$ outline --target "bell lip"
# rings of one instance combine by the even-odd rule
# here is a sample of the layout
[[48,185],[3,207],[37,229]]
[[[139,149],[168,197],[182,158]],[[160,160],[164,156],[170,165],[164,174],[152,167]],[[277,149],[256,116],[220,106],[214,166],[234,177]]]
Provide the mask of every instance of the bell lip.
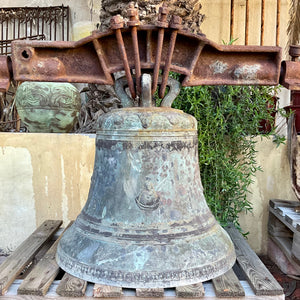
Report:
[[[189,279],[167,280],[163,281],[161,280],[144,282],[140,281],[135,281],[127,282],[119,280],[111,280],[100,278],[99,279],[95,276],[89,274],[99,271],[91,266],[89,266],[74,260],[72,258],[68,257],[63,261],[58,254],[57,250],[56,256],[56,260],[58,264],[63,270],[71,275],[89,282],[106,285],[115,286],[126,288],[170,288],[194,284],[207,281],[215,278],[224,274],[232,268],[236,261],[236,256],[234,248],[232,243],[231,251],[225,256],[221,259],[217,261],[219,265],[210,272],[205,272],[200,276],[194,277]],[[207,270],[207,268],[211,267],[211,264],[207,264],[207,265],[182,271],[183,272],[201,272],[201,269]],[[69,268],[65,265],[69,263],[77,264],[82,272],[80,274],[72,267]],[[170,276],[175,272],[171,270],[172,271],[164,271],[163,273]],[[136,275],[133,271],[132,273],[132,279]],[[159,273],[152,273],[158,277],[159,277]],[[216,264],[216,260],[214,263]],[[222,267],[218,266],[221,265]]]

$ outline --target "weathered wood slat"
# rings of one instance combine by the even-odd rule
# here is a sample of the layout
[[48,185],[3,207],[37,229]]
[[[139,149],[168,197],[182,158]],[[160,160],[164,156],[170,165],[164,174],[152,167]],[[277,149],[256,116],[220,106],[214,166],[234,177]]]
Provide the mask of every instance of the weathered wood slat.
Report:
[[87,282],[83,280],[73,276],[67,273],[65,273],[56,290],[57,294],[63,297],[83,297],[85,293],[87,285]]
[[47,220],[39,227],[18,247],[4,262],[0,267],[0,295],[3,295],[14,280],[20,273],[28,263],[32,261],[32,260],[35,255],[47,240],[49,240],[58,229],[63,222],[59,220]]
[[288,237],[292,238],[293,236],[293,231],[292,231],[276,217],[274,217],[276,216],[272,213],[269,214],[268,227],[268,233],[272,236],[277,236]]
[[[33,295],[44,296],[48,290],[51,284],[58,274],[60,269],[55,259],[58,243],[62,236],[62,233],[60,236],[33,269],[20,286],[18,290],[18,294],[23,295]],[[65,230],[69,228],[73,222],[70,222],[68,226],[67,226]]]
[[300,269],[300,212],[295,212],[295,207],[299,206],[299,201],[286,201],[282,200],[280,201],[274,201],[269,203],[276,208],[270,207],[269,209],[270,213],[269,217],[268,226],[269,235],[273,242],[281,249],[283,253],[296,270]]
[[202,283],[198,283],[196,284],[188,285],[186,286],[176,287],[176,296],[182,298],[196,298],[203,297],[205,293],[204,288]]
[[300,272],[300,266],[294,258],[292,254],[292,239],[283,237],[276,237],[270,236],[270,239],[280,248],[283,253],[293,266],[293,268],[299,272]]
[[295,207],[299,206],[300,203],[297,201],[293,201],[277,199],[271,199],[269,202],[270,207],[274,208],[275,209],[279,207],[279,206],[284,207]]
[[103,285],[99,284],[95,284],[93,290],[93,295],[94,297],[107,298],[118,298],[122,296],[123,295],[122,288],[120,287]]
[[269,212],[270,212],[284,224],[289,230],[294,231],[295,229],[295,227],[293,226],[288,222],[287,221],[283,215],[279,214],[279,213],[278,209],[274,209],[271,207],[269,207]]
[[300,213],[298,212],[294,212],[294,211],[292,212],[288,212],[285,217],[287,221],[288,222],[293,225],[292,226],[296,228],[298,223],[299,225],[300,223]]
[[162,288],[137,288],[136,291],[136,296],[139,297],[151,297],[155,298],[164,297],[164,289]]
[[39,251],[37,252],[32,261],[25,270],[24,270],[18,275],[17,279],[24,279],[33,269],[44,256],[53,244],[54,242],[53,237],[46,242],[45,242]]
[[284,293],[282,288],[265,266],[260,260],[244,239],[236,228],[232,225],[227,227],[226,230],[230,236],[234,244],[236,252],[238,262],[241,268],[245,273],[246,276],[249,283],[253,289],[256,295],[280,295]]
[[212,280],[215,290],[217,296],[220,297],[241,297],[245,296],[245,292],[239,280],[231,268],[230,270],[221,276],[218,277]]

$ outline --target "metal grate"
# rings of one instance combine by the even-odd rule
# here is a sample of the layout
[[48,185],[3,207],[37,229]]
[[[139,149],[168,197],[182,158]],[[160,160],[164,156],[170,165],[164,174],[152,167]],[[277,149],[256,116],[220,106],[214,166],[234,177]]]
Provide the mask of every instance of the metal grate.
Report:
[[11,54],[11,41],[18,39],[30,39],[63,40],[69,40],[69,6],[61,6],[39,7],[22,7],[0,8],[0,55],[6,55]]

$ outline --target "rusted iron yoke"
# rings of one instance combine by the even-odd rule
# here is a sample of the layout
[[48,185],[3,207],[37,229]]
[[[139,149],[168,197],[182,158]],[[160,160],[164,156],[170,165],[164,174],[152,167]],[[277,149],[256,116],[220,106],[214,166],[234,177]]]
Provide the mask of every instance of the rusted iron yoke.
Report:
[[[181,28],[181,18],[172,15],[171,21],[167,23],[167,14],[168,10],[166,6],[161,7],[156,25],[140,25],[136,8],[131,5],[128,10],[129,20],[126,27],[121,16],[114,16],[111,20],[111,30],[104,32],[94,31],[92,35],[75,42],[59,41],[13,41],[12,46],[12,57],[0,56],[0,91],[6,91],[12,78],[19,81],[48,81],[92,83],[114,85],[113,73],[124,70],[132,98],[141,93],[141,74],[147,72],[153,72],[152,95],[157,87],[159,71],[162,70],[162,81],[159,94],[163,98],[169,71],[173,71],[183,75],[182,86],[213,85],[274,85],[281,84],[291,90],[300,90],[300,62],[296,60],[300,54],[300,46],[292,46],[290,53],[293,61],[281,61],[281,48],[266,46],[249,46],[219,45],[209,40],[202,34],[195,35]],[[131,71],[135,70],[134,77]]]

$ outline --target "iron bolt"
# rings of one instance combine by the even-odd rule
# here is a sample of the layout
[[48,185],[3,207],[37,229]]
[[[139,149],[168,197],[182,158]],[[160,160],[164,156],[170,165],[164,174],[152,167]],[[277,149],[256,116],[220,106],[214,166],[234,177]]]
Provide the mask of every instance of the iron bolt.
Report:
[[134,7],[134,2],[131,2],[128,7],[127,11],[127,15],[130,19],[127,23],[128,26],[136,26],[140,25],[138,14],[138,10]]
[[159,13],[158,20],[156,25],[159,27],[166,28],[168,27],[167,17],[169,10],[166,4],[164,3],[162,4],[164,5],[159,8]]
[[110,21],[110,25],[111,29],[116,30],[116,29],[120,29],[124,27],[124,21],[121,15],[115,15],[117,16],[113,16]]
[[169,27],[173,29],[177,29],[178,30],[182,28],[182,18],[178,16],[174,15],[172,15],[170,22],[170,23]]

